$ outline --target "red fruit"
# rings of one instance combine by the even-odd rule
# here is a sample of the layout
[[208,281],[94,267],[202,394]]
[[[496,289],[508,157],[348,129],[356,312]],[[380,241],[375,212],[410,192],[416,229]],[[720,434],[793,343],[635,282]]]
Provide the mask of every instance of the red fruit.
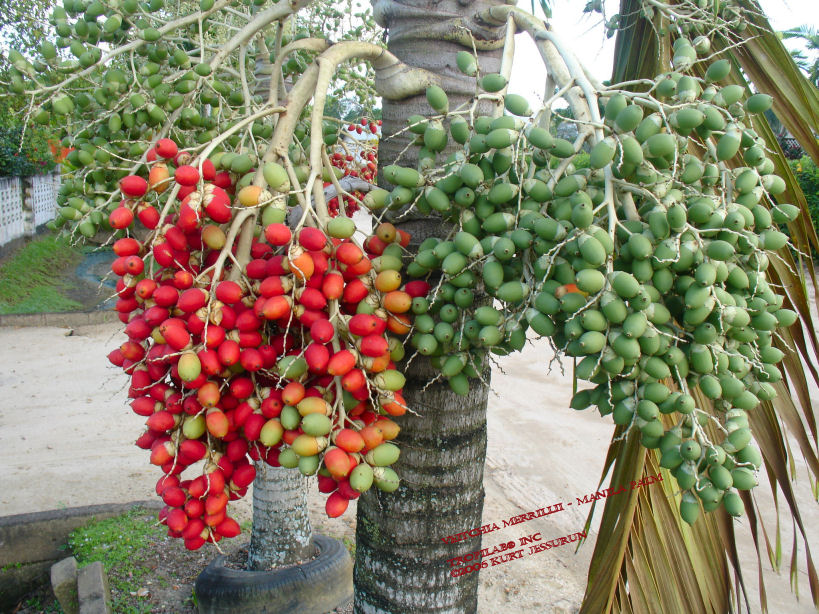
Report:
[[145,432],[136,440],[135,445],[140,448],[147,450],[151,449],[154,444],[158,435],[149,430]]
[[114,366],[121,367],[123,366],[125,359],[120,349],[115,349],[106,356]]
[[359,263],[364,258],[364,254],[360,248],[354,244],[349,242],[344,242],[337,246],[335,250],[335,256],[337,260],[343,264],[350,266]]
[[194,396],[189,396],[184,399],[182,403],[182,407],[184,412],[189,415],[195,415],[199,413],[202,408],[201,406]]
[[159,477],[159,479],[156,484],[155,490],[157,495],[162,495],[163,491],[167,488],[172,487],[179,486],[180,484],[179,478],[175,476],[166,476]]
[[248,416],[243,425],[245,436],[249,441],[253,441],[258,440],[262,428],[268,420],[263,415],[254,413]]
[[161,494],[162,500],[169,506],[178,508],[183,506],[187,498],[185,491],[177,486],[170,485],[170,486],[164,488]]
[[319,492],[324,493],[330,493],[334,491],[338,486],[336,480],[331,477],[319,475],[317,476],[318,482],[318,488]]
[[366,379],[362,370],[356,368],[351,370],[342,377],[341,382],[342,388],[350,392],[356,391],[365,388]]
[[248,450],[248,442],[243,439],[236,439],[236,440],[229,442],[226,447],[225,452],[227,458],[234,462],[244,458]]
[[347,303],[356,304],[365,298],[369,294],[369,290],[361,279],[353,279],[347,283],[344,289],[343,296],[343,302]]
[[182,509],[177,508],[169,511],[165,521],[165,523],[170,530],[180,533],[185,529],[188,523],[188,517]]
[[331,357],[327,366],[327,371],[330,375],[337,376],[343,376],[350,372],[355,365],[355,357],[349,350],[340,350]]
[[154,291],[157,287],[156,282],[152,279],[146,278],[141,280],[136,284],[135,289],[135,295],[144,300],[152,297]]
[[346,452],[356,453],[361,451],[365,446],[365,442],[362,436],[356,431],[352,429],[346,428],[336,432],[334,444]]
[[325,344],[331,341],[335,334],[335,329],[328,319],[319,319],[310,326],[310,336],[316,343]]
[[191,517],[188,524],[182,532],[182,535],[185,539],[187,545],[187,540],[191,540],[196,538],[203,539],[199,536],[206,528],[203,519],[196,517]]
[[232,215],[229,201],[215,198],[205,204],[205,213],[214,221],[221,224],[229,222]]
[[[153,327],[146,322],[143,317],[136,317],[128,323],[128,324],[125,328],[125,333],[130,339],[134,339],[140,341],[146,338],[151,334]],[[140,358],[135,359],[123,352],[124,357],[133,360],[139,360]]]
[[327,367],[330,357],[330,352],[325,346],[314,342],[307,346],[304,357],[308,365],[309,372],[321,374],[326,372]]
[[298,298],[299,303],[312,310],[321,310],[325,308],[327,304],[327,300],[321,291],[314,288],[307,287],[300,290]]
[[156,142],[155,149],[156,154],[166,159],[174,158],[178,152],[178,146],[171,138],[163,138]]
[[208,300],[208,294],[203,288],[190,288],[180,294],[177,303],[177,307],[186,313],[192,313],[205,306]]
[[239,362],[240,356],[240,348],[238,343],[232,340],[226,340],[218,346],[217,352],[218,357],[222,365],[227,366],[231,366]]
[[175,258],[172,248],[165,242],[154,244],[152,251],[154,258],[159,265],[163,267],[171,267],[175,262]]
[[372,235],[366,239],[364,243],[364,247],[369,254],[376,256],[380,256],[383,252],[387,244],[375,235]]
[[226,304],[232,305],[240,301],[243,295],[242,287],[234,281],[223,281],[218,284],[215,291],[216,298]]
[[114,242],[112,249],[117,256],[124,257],[139,254],[141,247],[140,242],[133,238],[122,238]]
[[306,394],[306,388],[299,382],[289,382],[284,388],[281,393],[282,400],[285,404],[293,406],[297,405],[302,400],[303,400]]
[[226,336],[225,330],[220,326],[213,324],[208,326],[206,334],[203,340],[205,343],[208,349],[218,348],[224,343]]
[[355,314],[350,320],[348,324],[349,331],[353,334],[361,337],[373,334],[379,335],[383,334],[386,329],[386,322],[382,319],[374,315],[368,314]]
[[[229,427],[228,420],[224,413],[219,409],[212,407],[207,411],[206,418],[206,424],[209,433],[215,437],[223,437],[228,433]],[[208,403],[202,403],[202,399],[198,400],[206,407]]]
[[278,417],[282,410],[284,404],[282,400],[280,391],[274,391],[279,393],[277,397],[271,392],[271,396],[262,401],[260,408],[263,416],[268,419]]
[[326,311],[308,309],[298,304],[294,310],[294,314],[296,314],[300,323],[306,328],[311,327],[314,322],[326,319],[327,315]]
[[224,511],[228,502],[228,498],[227,494],[223,492],[208,495],[205,501],[205,513],[209,515],[215,515]]
[[291,230],[285,224],[279,223],[274,223],[268,225],[265,229],[265,238],[271,245],[278,246],[282,246],[288,244],[292,238]]
[[209,376],[212,376],[220,373],[223,367],[219,359],[216,351],[209,349],[202,349],[197,354],[202,368],[202,372]]
[[138,415],[147,417],[153,414],[157,402],[149,396],[143,396],[135,399],[131,402],[131,406],[134,412]]
[[216,174],[213,181],[214,185],[220,188],[225,189],[229,188],[233,185],[229,172],[223,171]]
[[178,324],[167,326],[163,329],[164,324],[160,326],[160,331],[168,346],[177,351],[187,348],[191,342],[190,334],[188,333],[183,324]]
[[404,291],[413,298],[420,297],[425,297],[428,293],[430,289],[430,285],[426,281],[420,280],[414,280],[416,281],[411,281],[405,284]]
[[214,527],[214,530],[220,535],[226,538],[230,538],[238,536],[241,532],[241,529],[238,523],[233,519],[227,516],[223,521]]
[[141,197],[147,192],[148,184],[144,178],[135,175],[131,175],[121,179],[119,185],[121,192],[125,195],[132,197]]
[[109,222],[112,228],[119,229],[127,228],[133,222],[134,216],[133,212],[126,207],[120,206],[113,210],[109,216]]
[[268,261],[258,258],[257,259],[251,260],[246,267],[246,273],[249,278],[254,279],[265,279],[265,271]]
[[174,178],[176,182],[183,186],[195,186],[199,180],[199,172],[195,167],[188,165],[182,165],[177,168],[174,175]]
[[192,287],[194,279],[192,274],[187,271],[181,270],[174,273],[173,284],[176,288],[180,290],[184,290]]
[[174,448],[172,443],[165,438],[161,441],[155,441],[151,447],[150,463],[159,466],[164,464],[172,460],[174,456]]
[[192,498],[187,500],[184,505],[184,510],[186,514],[189,518],[196,518],[201,517],[204,513],[204,504],[200,499],[196,498]]
[[344,288],[344,278],[339,272],[330,272],[325,274],[322,280],[321,290],[323,295],[329,300],[336,300],[342,297]]
[[[226,517],[226,513],[224,509],[214,514],[208,514],[206,513],[203,519],[205,523],[208,527],[214,527],[223,521]],[[209,539],[216,541],[218,540],[213,540],[214,535],[213,537],[212,533]]]
[[256,348],[261,344],[262,338],[261,333],[257,330],[253,330],[249,331],[239,331],[238,336],[238,342],[241,348]]
[[217,382],[209,381],[198,389],[197,394],[197,400],[203,407],[212,408],[216,406],[221,398],[221,395]]
[[331,448],[325,452],[323,459],[324,465],[334,478],[339,479],[346,477],[352,469],[349,456],[343,449],[337,448]]
[[292,299],[288,296],[281,295],[283,296],[272,296],[266,300],[262,307],[262,313],[266,320],[277,320],[286,317],[290,312]]
[[322,250],[325,246],[327,242],[327,237],[322,231],[317,228],[309,227],[304,227],[299,233],[298,241],[300,245],[309,251],[315,251]]
[[271,345],[267,344],[262,344],[257,349],[262,357],[263,364],[263,368],[267,369],[271,368],[275,364],[278,357],[276,351]]
[[144,268],[144,261],[137,255],[125,257],[124,266],[127,273],[133,276],[138,276],[143,272]]
[[262,368],[263,362],[260,352],[254,348],[246,348],[240,352],[240,364],[248,371],[255,372]]
[[363,355],[374,358],[382,356],[389,351],[389,345],[387,340],[383,336],[376,334],[370,334],[361,339],[360,350]]
[[329,518],[335,518],[341,516],[347,509],[349,504],[349,500],[341,495],[337,490],[335,493],[330,494],[325,504],[325,510]]
[[350,485],[348,480],[343,480],[339,482],[338,489],[338,493],[345,498],[349,500],[355,499],[359,497],[361,493],[353,489]]
[[372,268],[372,263],[369,259],[365,257],[355,264],[347,266],[344,273],[345,279],[353,279],[351,278],[362,276],[369,272]]
[[191,464],[204,458],[207,453],[207,448],[204,442],[197,440],[186,440],[181,443],[179,448],[180,452],[187,464]]
[[256,477],[256,471],[254,466],[250,464],[244,464],[246,465],[241,465],[235,468],[233,475],[231,477],[231,489],[241,489],[250,485]]
[[163,410],[151,414],[146,421],[146,426],[153,431],[167,431],[171,429],[176,425],[176,421],[174,417],[170,412]]
[[215,166],[211,160],[207,159],[201,163],[202,175],[203,179],[207,181],[211,181],[215,178],[216,174]]

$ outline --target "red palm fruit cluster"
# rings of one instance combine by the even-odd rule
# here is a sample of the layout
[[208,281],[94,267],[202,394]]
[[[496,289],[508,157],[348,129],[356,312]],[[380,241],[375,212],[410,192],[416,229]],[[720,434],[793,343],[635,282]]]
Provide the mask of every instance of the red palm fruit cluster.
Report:
[[[177,186],[176,203],[184,203],[186,219],[205,217],[218,224],[226,223],[231,219],[230,194],[233,190],[236,178],[227,173],[217,173],[213,162],[207,159],[200,164],[191,165],[191,155],[180,149],[172,139],[162,138],[147,152],[148,170],[147,177],[129,175],[120,180],[119,185],[123,199],[109,216],[109,222],[114,229],[122,230],[130,228],[136,218],[145,229],[154,230],[162,223],[161,214],[160,195]],[[167,259],[172,256],[166,246],[158,251]]]
[[[206,181],[167,208],[172,211],[145,243],[131,236],[115,241],[113,270],[118,276],[116,304],[127,340],[108,357],[131,377],[128,393],[133,411],[145,419],[146,429],[136,442],[163,473],[156,490],[166,504],[160,516],[171,536],[181,538],[189,549],[238,534],[240,528],[228,514],[228,503],[245,495],[255,476],[254,462],[297,468],[306,475],[318,474],[327,493],[327,514],[338,517],[350,501],[373,485],[387,491],[397,489],[398,477],[390,467],[400,455],[392,441],[400,429],[390,418],[408,410],[401,391],[405,380],[394,364],[404,355],[401,339],[412,325],[401,301],[428,292],[425,282],[400,282],[400,254],[410,237],[381,225],[363,249],[350,239],[331,238],[318,228],[305,227],[293,232],[282,224],[269,224],[252,240],[248,262],[241,266],[225,252],[236,248],[228,240],[231,205],[226,190]],[[150,177],[124,179],[121,186],[128,201],[143,198],[159,184]],[[157,159],[168,160],[174,147],[157,143]],[[215,201],[225,206],[226,214],[216,217],[209,208]]]

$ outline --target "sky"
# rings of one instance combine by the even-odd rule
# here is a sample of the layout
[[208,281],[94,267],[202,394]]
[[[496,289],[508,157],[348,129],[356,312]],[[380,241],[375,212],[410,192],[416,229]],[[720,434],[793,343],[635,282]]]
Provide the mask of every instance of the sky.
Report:
[[[553,17],[550,21],[554,31],[566,44],[570,45],[581,62],[590,68],[591,72],[602,80],[610,78],[615,38],[606,39],[601,15],[597,13],[583,15],[582,10],[587,0],[552,0]],[[543,94],[542,88],[545,78],[545,70],[533,43],[527,34],[518,34],[516,38],[516,54],[510,85],[510,91],[521,94],[532,100],[542,100]],[[802,25],[819,26],[819,0],[760,0],[760,4],[768,16],[774,29],[781,31]],[[619,0],[606,0],[606,15],[614,15],[619,5]],[[518,7],[531,11],[532,0],[518,0]],[[571,45],[572,41],[579,41],[576,45]],[[788,46],[792,41],[785,41]]]

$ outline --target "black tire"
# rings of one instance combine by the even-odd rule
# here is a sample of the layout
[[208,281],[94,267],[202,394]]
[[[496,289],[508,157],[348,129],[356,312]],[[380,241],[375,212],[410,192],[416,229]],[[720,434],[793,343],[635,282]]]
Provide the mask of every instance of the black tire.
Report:
[[315,535],[314,543],[318,550],[316,558],[302,565],[274,571],[248,571],[225,568],[225,556],[217,556],[198,577],[195,584],[195,595],[200,614],[324,614],[353,600],[352,569],[353,565],[349,553],[340,541],[321,535]]

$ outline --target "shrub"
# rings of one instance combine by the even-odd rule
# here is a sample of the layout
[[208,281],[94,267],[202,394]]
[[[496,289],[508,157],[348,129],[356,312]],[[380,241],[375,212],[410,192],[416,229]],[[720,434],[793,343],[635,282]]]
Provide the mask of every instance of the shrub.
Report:
[[19,125],[0,125],[0,176],[27,176],[47,173],[55,167],[55,162],[45,133],[40,129],[27,129],[23,138],[23,128]]

